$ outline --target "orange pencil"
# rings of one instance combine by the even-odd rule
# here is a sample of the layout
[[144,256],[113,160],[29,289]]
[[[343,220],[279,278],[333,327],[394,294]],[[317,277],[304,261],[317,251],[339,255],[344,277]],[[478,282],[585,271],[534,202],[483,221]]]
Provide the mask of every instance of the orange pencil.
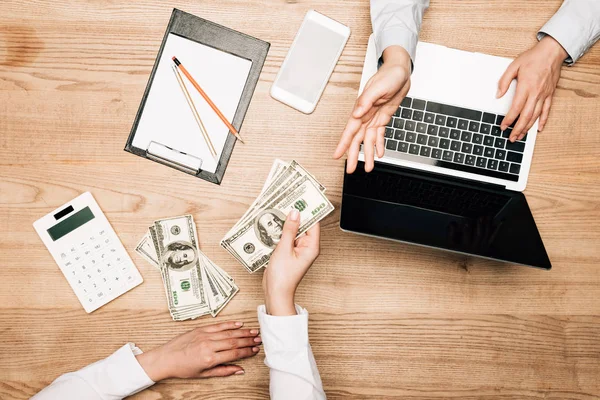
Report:
[[229,122],[217,107],[199,85],[193,78],[186,69],[177,58],[173,55],[172,60],[174,61],[176,68],[179,68],[192,84],[201,95],[204,99],[215,112],[223,122],[227,126],[231,133],[243,143],[244,143],[241,137],[237,131]]

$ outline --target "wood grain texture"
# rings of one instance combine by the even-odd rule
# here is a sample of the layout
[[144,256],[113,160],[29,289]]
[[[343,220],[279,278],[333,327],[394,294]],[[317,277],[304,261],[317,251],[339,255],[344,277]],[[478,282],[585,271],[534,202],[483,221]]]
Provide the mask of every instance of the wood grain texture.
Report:
[[[216,321],[210,319],[177,323],[170,320],[159,275],[132,250],[148,224],[157,218],[191,212],[196,219],[202,250],[234,277],[242,290],[216,320],[239,319],[256,327],[256,306],[261,303],[261,274],[250,275],[217,244],[258,194],[274,158],[296,159],[320,178],[338,210],[323,222],[322,253],[299,289],[297,301],[309,309],[311,342],[329,398],[459,399],[599,399],[600,390],[600,46],[596,46],[572,68],[564,68],[546,130],[538,138],[526,195],[555,268],[546,272],[341,233],[338,220],[344,162],[330,158],[357,94],[370,25],[368,0],[326,0],[289,3],[283,0],[127,1],[2,0],[0,16],[0,231],[0,399],[27,399],[62,373],[77,369],[111,353],[128,340],[147,350],[190,328]],[[272,46],[241,132],[248,144],[236,146],[222,185],[216,186],[122,151],[173,6],[271,42]],[[87,316],[33,229],[34,220],[87,190],[92,192],[143,275],[144,284]],[[434,1],[426,15],[421,38],[438,44],[513,58],[536,42],[534,33],[559,8],[560,0]],[[315,112],[307,117],[271,99],[268,91],[306,11],[312,7],[350,26],[353,33]],[[223,379],[162,382],[135,397],[141,399],[265,399],[268,395],[268,372],[261,355],[242,362],[246,376]]]

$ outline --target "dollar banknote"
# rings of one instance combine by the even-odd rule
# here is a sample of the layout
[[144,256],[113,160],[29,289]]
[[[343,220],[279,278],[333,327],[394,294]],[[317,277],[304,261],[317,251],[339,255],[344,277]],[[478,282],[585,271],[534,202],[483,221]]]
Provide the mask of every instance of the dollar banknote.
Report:
[[300,225],[298,236],[300,236],[335,209],[325,195],[325,189],[317,180],[295,161],[285,165],[281,164],[280,160],[276,160],[269,174],[270,184],[264,186],[263,190],[247,211],[221,241],[221,245],[237,259],[249,272],[253,273],[267,265],[271,254],[282,236],[283,225],[288,214],[293,208],[300,212]]
[[280,160],[275,160],[269,176],[271,180],[267,186],[266,184],[261,193],[232,229],[227,233],[229,234],[236,230],[239,225],[242,225],[248,222],[248,218],[254,214],[260,205],[272,197],[276,190],[284,186],[288,185],[293,181],[303,176],[307,176],[319,190],[325,193],[326,189],[317,180],[295,161],[287,164]]
[[154,247],[151,236],[148,231],[142,238],[134,250],[153,266],[159,270],[160,270],[158,256]]
[[150,233],[158,256],[160,269],[171,314],[176,313],[178,309],[191,307],[205,314],[211,311],[202,281],[202,269],[193,220],[190,215],[172,218],[156,221],[150,229]]
[[226,306],[239,290],[233,279],[223,270],[211,261],[199,248],[198,237],[194,221],[192,215],[185,215],[156,221],[136,246],[136,252],[160,271],[167,299],[169,311],[173,319],[177,321],[197,318],[201,316],[210,314],[214,317]]

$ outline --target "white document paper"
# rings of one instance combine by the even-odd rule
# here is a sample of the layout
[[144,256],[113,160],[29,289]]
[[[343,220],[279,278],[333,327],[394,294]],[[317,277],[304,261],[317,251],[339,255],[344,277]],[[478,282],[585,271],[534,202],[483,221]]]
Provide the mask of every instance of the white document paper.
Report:
[[[252,65],[251,61],[172,34],[167,39],[137,129],[133,142],[134,147],[146,150],[150,142],[154,141],[174,149],[202,159],[202,170],[212,173],[216,171],[217,163],[211,154],[188,104],[174,74],[172,56],[177,58],[228,120],[232,122]],[[217,160],[220,158],[229,130],[185,76],[182,77],[217,152]]]

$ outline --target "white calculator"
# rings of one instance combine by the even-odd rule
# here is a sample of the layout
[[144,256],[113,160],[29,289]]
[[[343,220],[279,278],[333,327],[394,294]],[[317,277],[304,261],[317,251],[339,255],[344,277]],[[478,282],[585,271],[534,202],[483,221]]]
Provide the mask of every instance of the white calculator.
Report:
[[33,223],[35,229],[65,276],[86,312],[90,313],[143,282],[142,278],[108,221],[91,194],[86,192]]

